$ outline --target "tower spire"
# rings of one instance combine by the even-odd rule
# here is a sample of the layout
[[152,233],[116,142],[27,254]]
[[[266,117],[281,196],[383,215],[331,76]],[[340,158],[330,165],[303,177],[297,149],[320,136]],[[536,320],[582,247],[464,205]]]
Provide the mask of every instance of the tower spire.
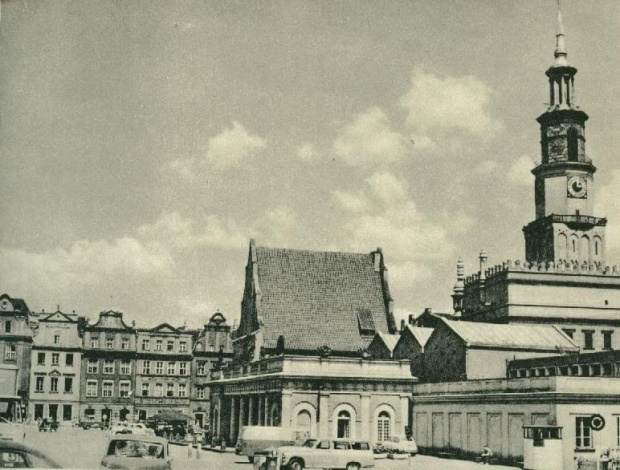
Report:
[[564,66],[568,65],[564,31],[562,14],[561,9],[560,0],[557,0],[557,20],[556,43],[556,47],[554,55],[556,60],[555,63],[556,66]]

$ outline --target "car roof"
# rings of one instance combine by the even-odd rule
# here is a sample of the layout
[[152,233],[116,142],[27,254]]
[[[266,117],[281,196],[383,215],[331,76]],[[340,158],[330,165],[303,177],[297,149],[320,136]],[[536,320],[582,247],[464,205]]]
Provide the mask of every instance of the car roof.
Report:
[[161,444],[167,444],[168,440],[165,438],[154,436],[145,435],[127,434],[117,434],[119,435],[110,436],[108,440],[127,440],[149,442]]
[[0,439],[0,452],[9,451],[20,451],[28,453],[45,459],[56,466],[56,468],[61,468],[56,462],[46,455],[37,449],[15,441],[9,440]]

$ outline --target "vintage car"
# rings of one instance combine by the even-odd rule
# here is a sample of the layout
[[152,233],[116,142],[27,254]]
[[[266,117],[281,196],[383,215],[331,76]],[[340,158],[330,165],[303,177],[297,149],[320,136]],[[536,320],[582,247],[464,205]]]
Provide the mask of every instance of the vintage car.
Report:
[[23,444],[13,441],[0,439],[0,468],[62,468],[60,465],[41,452]]
[[169,455],[168,442],[166,439],[147,435],[123,434],[119,434],[109,438],[106,444],[105,453],[100,465],[105,468],[124,469],[150,469],[171,470],[171,459]]
[[285,446],[301,445],[308,439],[309,435],[308,431],[301,431],[291,428],[271,426],[243,426],[238,437],[235,449],[236,454],[246,456],[250,462],[253,462],[254,454],[268,448],[270,449]]
[[[302,470],[306,468],[321,468],[355,470],[366,468],[374,468],[374,456],[370,444],[365,441],[336,439],[337,440],[326,440],[309,439],[301,446],[290,446],[280,447],[271,453],[270,457],[264,460],[260,465],[267,469],[283,467],[292,470]],[[273,461],[275,458],[275,466]]]
[[387,440],[382,442],[381,445],[385,452],[390,453],[399,453],[409,454],[414,456],[418,453],[418,449],[416,444],[413,438],[408,439],[404,436],[392,436]]

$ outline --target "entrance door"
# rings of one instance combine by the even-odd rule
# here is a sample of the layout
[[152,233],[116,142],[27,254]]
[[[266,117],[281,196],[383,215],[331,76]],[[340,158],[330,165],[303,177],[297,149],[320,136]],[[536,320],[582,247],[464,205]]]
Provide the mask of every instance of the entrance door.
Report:
[[57,421],[58,419],[58,405],[56,404],[50,404],[49,407],[49,416],[51,420],[53,420]]
[[125,421],[127,418],[128,413],[129,415],[129,410],[128,410],[125,408],[124,408],[120,411],[119,415],[120,421]]
[[139,410],[138,413],[138,418],[140,422],[146,421],[147,417],[147,413],[146,410]]
[[40,418],[42,419],[45,417],[43,416],[44,410],[44,405],[42,404],[35,404],[34,411],[34,419],[36,420]]
[[203,429],[204,417],[204,413],[195,413],[195,421],[201,429],[202,427]]
[[65,405],[67,404],[63,405],[63,421],[71,421],[72,419],[72,405]]
[[103,424],[107,426],[110,424],[111,420],[111,416],[112,410],[108,408],[104,408],[102,411],[102,420]]

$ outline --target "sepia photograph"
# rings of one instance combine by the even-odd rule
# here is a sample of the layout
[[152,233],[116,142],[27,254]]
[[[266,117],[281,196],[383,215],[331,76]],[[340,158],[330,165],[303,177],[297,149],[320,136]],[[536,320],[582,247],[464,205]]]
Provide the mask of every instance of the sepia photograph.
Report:
[[620,0],[0,0],[0,468],[290,470],[316,469],[439,470],[447,469],[620,470]]

